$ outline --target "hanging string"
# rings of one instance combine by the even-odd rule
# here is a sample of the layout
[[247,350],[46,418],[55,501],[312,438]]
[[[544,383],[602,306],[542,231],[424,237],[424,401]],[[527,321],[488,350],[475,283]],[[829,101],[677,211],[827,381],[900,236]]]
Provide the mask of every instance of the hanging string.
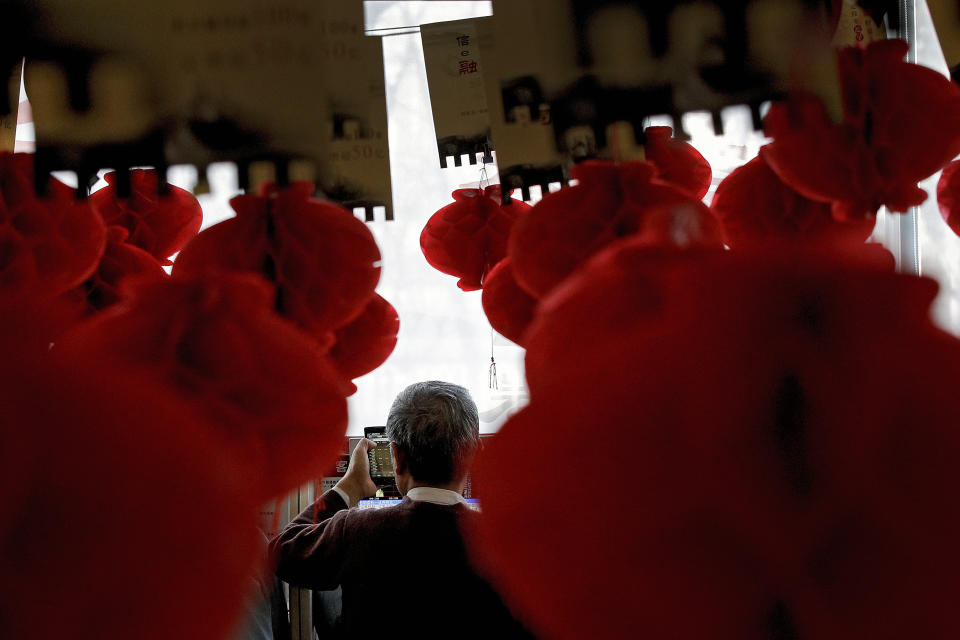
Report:
[[[494,354],[494,345],[495,333],[491,327],[491,351],[490,364],[488,370],[488,384],[490,389],[498,389],[498,385],[496,365]],[[480,176],[478,183],[478,188],[481,194],[490,183],[490,181],[486,166],[486,162],[481,161]]]
[[[488,384],[490,389],[498,389],[497,373],[496,368],[496,364],[494,356],[494,332],[491,328],[491,351],[490,364],[488,370]],[[480,170],[480,178],[478,183],[478,187],[481,192],[488,186],[490,182],[486,167],[486,163],[482,162]]]
[[494,357],[494,332],[491,328],[491,351],[490,364],[488,372],[488,383],[490,389],[498,389],[496,365]]

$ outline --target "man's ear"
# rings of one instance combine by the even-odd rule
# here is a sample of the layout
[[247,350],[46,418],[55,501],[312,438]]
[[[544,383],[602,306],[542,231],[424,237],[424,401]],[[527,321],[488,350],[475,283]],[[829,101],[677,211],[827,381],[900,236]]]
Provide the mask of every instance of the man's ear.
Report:
[[404,454],[397,446],[394,442],[390,442],[389,445],[394,466],[395,474],[402,474],[406,472],[406,463]]

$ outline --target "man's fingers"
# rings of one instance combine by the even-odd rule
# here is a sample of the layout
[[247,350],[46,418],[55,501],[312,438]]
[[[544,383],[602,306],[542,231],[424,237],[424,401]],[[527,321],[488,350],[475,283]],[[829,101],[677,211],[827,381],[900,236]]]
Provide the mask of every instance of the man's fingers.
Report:
[[355,453],[359,456],[362,452],[365,457],[366,452],[375,446],[374,442],[366,438],[362,438],[358,443],[355,449]]

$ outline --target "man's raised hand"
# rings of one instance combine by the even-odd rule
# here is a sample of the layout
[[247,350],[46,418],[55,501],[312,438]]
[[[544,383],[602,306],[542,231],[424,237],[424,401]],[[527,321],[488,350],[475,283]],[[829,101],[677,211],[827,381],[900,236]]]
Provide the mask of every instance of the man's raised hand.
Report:
[[362,499],[376,494],[377,488],[370,475],[368,452],[377,446],[375,442],[367,438],[362,438],[352,452],[346,474],[337,482],[336,487],[345,492],[350,498],[348,506],[353,507]]

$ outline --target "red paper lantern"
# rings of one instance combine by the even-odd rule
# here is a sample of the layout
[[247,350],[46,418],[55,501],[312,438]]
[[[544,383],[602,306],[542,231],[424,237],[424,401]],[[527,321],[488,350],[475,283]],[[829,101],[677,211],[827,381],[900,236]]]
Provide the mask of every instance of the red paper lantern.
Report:
[[202,212],[200,204],[190,192],[172,185],[167,185],[168,193],[158,197],[159,176],[156,171],[138,169],[130,171],[131,193],[129,198],[117,198],[114,171],[105,175],[108,186],[91,194],[90,203],[108,225],[120,225],[130,233],[127,242],[146,251],[163,264],[170,264],[168,258],[179,250],[199,231],[202,221]]
[[32,155],[0,153],[0,294],[9,300],[28,296],[53,297],[78,286],[92,275],[105,249],[106,233],[104,224],[85,202],[76,200],[74,190],[53,178],[50,179],[50,196],[38,199],[34,191]]
[[662,246],[677,249],[685,249],[693,247],[720,248],[720,227],[712,216],[703,215],[706,207],[682,205],[664,204],[649,207],[644,214],[643,228],[634,236],[643,244],[650,246]]
[[374,295],[363,312],[355,319],[335,332],[336,341],[329,354],[336,367],[345,379],[355,379],[374,370],[386,361],[396,345],[400,322],[396,311],[390,303],[379,295]]
[[486,280],[482,296],[482,304],[485,314],[493,329],[510,340],[521,346],[525,346],[523,335],[533,318],[538,301],[531,296],[517,283],[512,271],[509,258],[505,258],[492,269]]
[[761,244],[771,240],[842,241],[861,243],[870,235],[875,223],[873,216],[840,221],[833,218],[830,204],[808,199],[786,185],[769,167],[762,154],[733,171],[718,187],[711,204],[711,210],[720,222],[726,244],[732,248]]
[[705,235],[698,238],[688,238],[687,242],[720,244],[719,234],[706,206],[687,192],[658,178],[656,165],[646,162],[615,163],[600,161],[588,161],[575,166],[571,173],[579,184],[547,195],[525,216],[518,222],[510,239],[509,252],[514,273],[519,284],[535,297],[542,298],[589,257],[617,239],[643,233],[650,218],[659,219],[657,228],[670,227],[662,221],[675,215],[700,221],[696,225],[684,224],[689,228],[699,227]]
[[67,295],[77,301],[81,309],[81,315],[92,313],[116,303],[121,299],[121,282],[129,277],[137,277],[146,280],[161,280],[168,277],[160,263],[154,256],[142,249],[127,242],[128,232],[125,228],[117,226],[109,226],[106,249],[97,266],[96,270],[90,279]]
[[327,348],[332,344],[332,332],[360,315],[372,297],[380,274],[380,252],[369,229],[349,211],[330,203],[311,198],[312,183],[296,183],[290,187],[260,195],[241,195],[230,200],[238,216],[206,229],[185,247],[174,264],[173,275],[198,275],[211,269],[253,272],[262,275],[276,284],[275,308],[282,315],[292,320],[313,335]]
[[[547,297],[540,302],[537,315],[525,334],[525,363],[527,384],[534,399],[544,380],[565,373],[579,379],[579,361],[591,358],[599,341],[612,345],[626,340],[641,327],[663,322],[669,290],[683,288],[686,284],[688,270],[702,263],[707,255],[721,253],[723,249],[698,247],[684,251],[664,245],[649,245],[640,237],[621,239],[590,259],[581,269],[590,274],[589,287],[583,286],[579,271],[561,284]],[[542,330],[543,323],[550,323],[549,330]],[[567,318],[561,323],[557,318]]]
[[674,138],[672,128],[664,125],[645,128],[646,141],[644,148],[646,159],[658,166],[660,179],[685,189],[698,199],[702,199],[708,191],[712,180],[712,170],[705,158],[689,143]]
[[[932,281],[893,274],[890,259],[879,252],[854,254],[833,249],[800,251],[785,245],[759,251],[678,253],[626,241],[599,255],[543,302],[528,336],[528,366],[534,356],[552,365],[530,378],[531,403],[505,425],[479,461],[474,476],[486,489],[475,549],[504,596],[537,633],[556,638],[610,637],[743,638],[797,637],[950,638],[958,633],[951,599],[960,557],[954,541],[960,532],[960,516],[945,508],[960,473],[960,411],[949,392],[960,371],[960,342],[933,327],[926,312],[937,288]],[[566,480],[553,473],[559,464],[590,470]],[[876,394],[877,380],[900,380],[892,393]],[[587,505],[603,519],[587,518],[575,505]],[[597,307],[598,289],[613,294]],[[574,340],[590,347],[566,349]],[[619,316],[619,331],[606,330]]]
[[846,48],[838,52],[840,79],[843,96],[843,120],[839,123],[832,122],[818,99],[808,96],[795,96],[785,103],[773,105],[765,121],[766,132],[775,140],[761,150],[765,159],[782,180],[805,197],[832,204],[833,216],[839,220],[858,220],[872,217],[882,204],[897,212],[924,202],[927,194],[917,186],[918,182],[936,172],[960,152],[960,88],[935,71],[903,60],[909,45],[899,40],[873,42],[866,49]]
[[347,420],[346,398],[350,387],[313,338],[273,312],[274,288],[257,275],[211,271],[200,277],[177,276],[160,282],[129,282],[129,299],[101,313],[64,336],[55,347],[94,361],[117,359],[126,366],[144,371],[154,383],[185,399],[191,407],[215,425],[224,445],[246,460],[250,477],[256,478],[261,500],[273,497],[321,473],[339,450]]
[[[103,360],[66,358],[63,352],[41,364],[21,351],[17,357],[0,362],[0,405],[4,417],[0,434],[0,556],[4,557],[0,586],[0,638],[38,638],[63,633],[82,640],[222,638],[233,628],[250,579],[258,565],[260,549],[256,527],[257,495],[240,460],[233,459],[199,417],[179,399],[138,370],[108,366]],[[3,352],[9,355],[18,351],[3,335]]]
[[953,161],[943,171],[937,185],[937,196],[940,213],[952,231],[960,236],[960,173],[959,169],[960,161]]
[[426,224],[420,236],[421,248],[428,262],[439,271],[460,278],[457,284],[464,291],[481,290],[486,276],[495,265],[506,256],[508,238],[515,222],[530,209],[529,205],[515,199],[506,205],[501,204],[500,185],[490,185],[482,191],[478,189],[460,189],[453,192],[454,202],[437,211]]

